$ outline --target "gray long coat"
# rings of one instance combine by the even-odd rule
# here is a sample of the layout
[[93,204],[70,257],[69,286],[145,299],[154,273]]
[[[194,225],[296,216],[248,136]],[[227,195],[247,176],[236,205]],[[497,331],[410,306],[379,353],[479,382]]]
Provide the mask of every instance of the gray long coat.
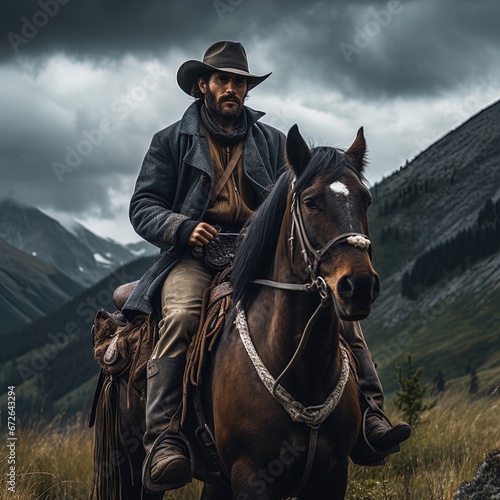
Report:
[[[181,120],[154,135],[151,145],[144,159],[130,204],[130,219],[133,227],[140,236],[160,248],[160,253],[155,263],[143,276],[125,304],[123,312],[129,318],[138,313],[150,314],[153,310],[153,297],[183,252],[187,251],[187,239],[194,228],[203,218],[214,183],[214,168],[199,113],[199,103],[195,102],[186,111]],[[279,130],[257,121],[265,114],[245,107],[248,129],[244,152],[244,172],[257,197],[259,204],[266,198],[277,179],[278,173],[285,163],[285,137]]]

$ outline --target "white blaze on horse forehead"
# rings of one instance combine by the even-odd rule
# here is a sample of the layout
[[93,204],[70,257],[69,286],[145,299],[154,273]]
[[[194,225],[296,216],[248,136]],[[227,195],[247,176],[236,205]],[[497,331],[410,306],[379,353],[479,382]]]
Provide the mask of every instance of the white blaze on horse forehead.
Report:
[[335,193],[339,193],[344,195],[347,196],[349,195],[349,191],[347,187],[344,183],[338,181],[331,183],[330,187]]

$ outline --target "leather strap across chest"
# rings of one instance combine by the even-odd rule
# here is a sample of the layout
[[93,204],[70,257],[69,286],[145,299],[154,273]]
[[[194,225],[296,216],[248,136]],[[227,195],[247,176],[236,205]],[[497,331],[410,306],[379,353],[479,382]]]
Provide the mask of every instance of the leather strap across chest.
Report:
[[214,204],[216,200],[222,191],[234,170],[243,152],[244,146],[244,141],[240,141],[237,145],[233,153],[229,162],[222,175],[219,179],[212,192],[210,199],[210,203]]

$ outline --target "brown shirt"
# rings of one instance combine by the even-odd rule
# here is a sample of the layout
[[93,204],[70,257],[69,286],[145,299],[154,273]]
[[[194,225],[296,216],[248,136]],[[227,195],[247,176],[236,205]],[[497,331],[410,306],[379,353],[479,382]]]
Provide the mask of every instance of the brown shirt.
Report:
[[[214,204],[208,208],[205,214],[204,220],[209,223],[224,226],[239,226],[244,224],[250,215],[254,212],[256,205],[251,187],[248,181],[245,177],[243,168],[244,160],[244,155],[242,154],[232,174],[218,196]],[[227,147],[220,145],[206,129],[205,134],[214,166],[215,178],[214,184],[215,186],[228,164],[237,145]]]

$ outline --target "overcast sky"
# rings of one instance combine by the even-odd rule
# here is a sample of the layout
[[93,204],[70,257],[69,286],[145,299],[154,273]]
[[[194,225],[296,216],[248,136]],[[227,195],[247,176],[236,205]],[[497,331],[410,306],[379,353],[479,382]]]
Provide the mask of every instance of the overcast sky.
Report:
[[368,178],[374,184],[472,115],[500,98],[500,2],[496,0],[339,1],[257,0],[157,1],[103,0],[19,0],[3,3],[0,24],[2,42],[0,55],[1,107],[0,153],[1,157],[0,197],[7,196],[38,207],[58,218],[75,218],[99,234],[126,242],[138,239],[128,221],[128,203],[144,155],[155,132],[178,120],[192,100],[176,85],[176,71],[186,59],[200,59],[213,42],[224,39],[242,41],[247,51],[252,73],[274,72],[269,79],[252,91],[246,105],[268,113],[262,120],[286,131],[296,122],[304,136],[313,143],[348,147],[360,125],[365,127],[370,163]]

